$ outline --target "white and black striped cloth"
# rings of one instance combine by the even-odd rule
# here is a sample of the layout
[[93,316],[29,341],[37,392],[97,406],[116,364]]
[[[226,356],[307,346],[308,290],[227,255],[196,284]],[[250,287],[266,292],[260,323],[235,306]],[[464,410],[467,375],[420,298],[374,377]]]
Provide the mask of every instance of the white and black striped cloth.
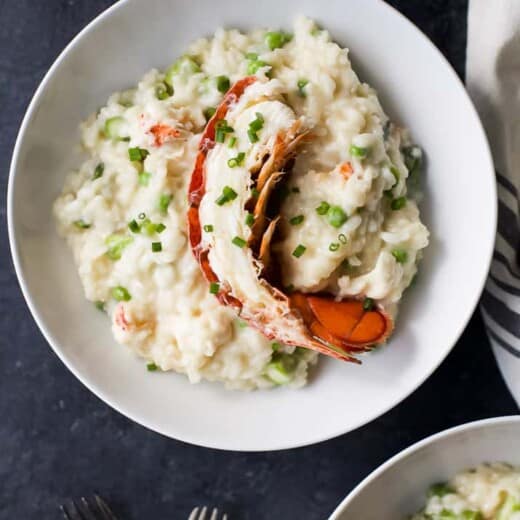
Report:
[[519,260],[520,242],[519,210],[520,178],[520,0],[470,0],[468,16],[468,31],[466,77],[467,88],[478,110],[486,130],[495,162],[498,193],[498,227],[494,253],[488,280],[481,301],[481,310],[498,364],[513,395],[520,405],[520,264]]

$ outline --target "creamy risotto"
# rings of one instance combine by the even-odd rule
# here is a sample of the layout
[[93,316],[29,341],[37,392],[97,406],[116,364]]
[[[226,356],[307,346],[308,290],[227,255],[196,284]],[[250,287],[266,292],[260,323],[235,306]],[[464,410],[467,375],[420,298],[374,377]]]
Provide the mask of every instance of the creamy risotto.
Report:
[[428,500],[423,511],[412,517],[412,520],[520,520],[520,468],[516,468],[506,464],[496,464],[481,465],[476,468],[456,475],[450,482],[434,485],[430,488]]
[[[110,316],[114,338],[145,359],[149,370],[171,370],[188,375],[189,381],[223,381],[228,388],[249,389],[285,384],[296,388],[305,384],[309,367],[316,362],[317,354],[273,333],[262,333],[239,316],[235,307],[221,305],[215,296],[220,288],[205,279],[190,247],[187,222],[189,185],[203,131],[229,89],[244,77],[257,78],[233,114],[233,125],[219,125],[215,139],[220,144],[207,168],[209,198],[200,206],[203,243],[214,246],[211,259],[236,293],[251,293],[261,289],[237,252],[245,244],[254,222],[236,227],[229,215],[242,219],[229,203],[231,192],[240,199],[253,189],[241,172],[250,173],[275,134],[297,126],[304,138],[298,155],[292,154],[284,171],[291,173],[279,206],[279,227],[273,237],[272,256],[280,267],[280,286],[311,293],[327,290],[337,299],[361,296],[364,310],[376,309],[392,324],[399,300],[415,276],[422,249],[428,244],[428,232],[420,221],[417,206],[409,191],[417,181],[422,151],[412,145],[406,132],[389,122],[373,89],[359,81],[348,60],[348,51],[331,42],[328,32],[318,29],[311,20],[299,18],[292,34],[259,30],[245,35],[235,30],[218,30],[213,38],[197,40],[167,71],[150,70],[135,88],[111,95],[106,105],[81,125],[82,144],[88,156],[78,170],[71,173],[54,207],[59,231],[70,244],[87,299]],[[229,238],[235,250],[218,246]],[[227,196],[222,205],[215,200]]]

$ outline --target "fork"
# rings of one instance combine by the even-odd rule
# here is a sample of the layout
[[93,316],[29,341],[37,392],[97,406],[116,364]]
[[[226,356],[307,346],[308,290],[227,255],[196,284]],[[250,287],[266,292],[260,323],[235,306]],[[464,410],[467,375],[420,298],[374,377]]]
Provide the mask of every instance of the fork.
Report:
[[[188,520],[206,520],[206,514],[209,512],[206,506],[201,509],[198,507],[194,508],[189,517]],[[211,516],[207,520],[228,520],[228,516],[224,513],[220,518],[219,514],[218,509],[214,508],[211,513]]]
[[116,517],[103,499],[97,495],[95,495],[89,499],[83,497],[78,501],[71,500],[66,504],[60,505],[60,508],[66,520],[117,520]]

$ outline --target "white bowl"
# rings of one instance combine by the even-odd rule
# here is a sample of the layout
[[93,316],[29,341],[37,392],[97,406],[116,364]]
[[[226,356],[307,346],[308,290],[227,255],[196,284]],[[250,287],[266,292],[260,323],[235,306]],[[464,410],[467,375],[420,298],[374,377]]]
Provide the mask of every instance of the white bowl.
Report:
[[382,465],[361,482],[345,499],[328,520],[350,520],[354,519],[373,520],[403,520],[423,507],[425,503],[425,493],[430,485],[448,480],[460,472],[482,463],[491,462],[506,462],[520,466],[520,416],[511,416],[478,421],[466,424],[438,433],[419,442],[401,452]]
[[[301,446],[334,437],[365,424],[395,406],[421,384],[441,362],[458,339],[478,301],[490,262],[496,223],[495,181],[489,150],[479,119],[459,79],[437,49],[404,17],[380,0],[328,0],[327,5],[313,0],[267,0],[255,3],[240,1],[127,0],[119,2],[84,29],[62,53],[43,80],[30,105],[20,131],[13,156],[8,195],[9,233],[14,263],[25,298],[43,334],[64,363],[91,390],[116,409],[136,421],[166,435],[200,445],[234,450],[269,450]],[[414,138],[426,151],[428,165],[422,214],[432,233],[417,286],[406,294],[396,333],[389,347],[365,358],[362,367],[325,359],[308,387],[298,391],[280,389],[253,393],[230,392],[215,384],[190,385],[182,375],[147,373],[142,362],[112,340],[108,320],[85,301],[71,255],[64,242],[57,237],[50,207],[60,190],[67,171],[77,164],[78,123],[104,103],[111,92],[131,86],[151,67],[166,67],[195,38],[212,33],[217,27],[288,27],[297,13],[316,18],[342,44],[351,48],[354,63],[363,78],[379,90],[385,108],[395,120],[412,129]]]

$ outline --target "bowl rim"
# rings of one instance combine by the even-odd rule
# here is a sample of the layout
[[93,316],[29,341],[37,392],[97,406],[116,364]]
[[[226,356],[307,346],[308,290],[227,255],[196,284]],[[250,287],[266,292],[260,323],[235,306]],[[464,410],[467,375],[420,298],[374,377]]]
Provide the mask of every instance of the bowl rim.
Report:
[[482,153],[486,163],[482,168],[489,171],[491,192],[489,213],[493,223],[492,234],[488,237],[484,237],[487,242],[487,252],[481,281],[474,284],[473,302],[460,315],[460,323],[456,333],[447,344],[445,351],[414,385],[401,394],[398,398],[347,428],[342,428],[306,439],[278,444],[269,448],[246,445],[232,448],[222,446],[210,440],[206,442],[194,441],[187,436],[170,433],[141,414],[129,409],[99,387],[77,368],[67,355],[46,324],[33,300],[25,275],[21,260],[20,249],[14,223],[14,202],[15,180],[19,166],[19,156],[24,143],[25,135],[51,78],[72,49],[81,44],[84,37],[100,23],[136,0],[121,0],[100,13],[78,32],[59,54],[46,73],[35,91],[27,108],[17,135],[10,165],[7,189],[7,223],[10,251],[17,279],[24,298],[32,316],[45,339],[56,355],[82,384],[101,400],[126,417],[148,429],[170,438],[214,449],[246,451],[273,451],[301,447],[323,442],[360,428],[386,413],[401,403],[422,385],[436,370],[455,346],[467,325],[478,303],[486,281],[492,258],[496,233],[498,210],[496,181],[490,146],[480,118],[472,101],[463,83],[448,60],[430,39],[411,21],[394,7],[381,0],[372,0],[380,9],[385,10],[392,16],[396,16],[414,32],[417,39],[422,41],[446,67],[446,75],[451,77],[454,87],[459,88],[468,111],[474,118],[474,123],[482,139]]
[[520,426],[520,414],[516,415],[504,416],[495,417],[473,421],[452,427],[430,435],[415,443],[399,452],[383,463],[370,473],[343,499],[330,516],[328,520],[340,520],[346,509],[353,500],[369,485],[392,467],[408,457],[418,452],[424,448],[447,438],[458,435],[465,432],[483,429],[498,425],[516,425]]

